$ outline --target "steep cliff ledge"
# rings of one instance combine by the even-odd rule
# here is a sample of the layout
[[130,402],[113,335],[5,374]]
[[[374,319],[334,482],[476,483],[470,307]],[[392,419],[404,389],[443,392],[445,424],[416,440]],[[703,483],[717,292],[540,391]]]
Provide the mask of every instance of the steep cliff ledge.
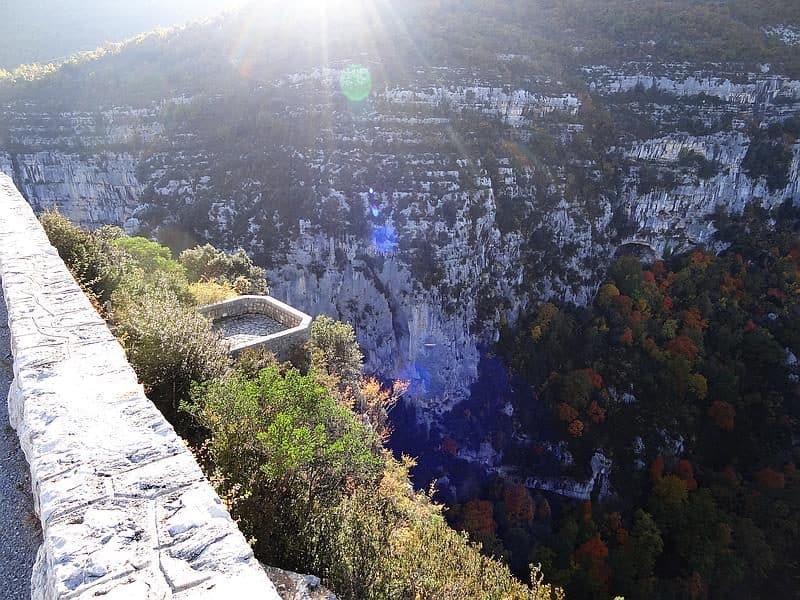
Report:
[[145,395],[121,348],[49,243],[34,214],[8,177],[0,174],[0,275],[9,318],[14,377],[8,401],[11,421],[30,466],[35,508],[42,524],[43,540],[34,569],[32,587],[33,599],[75,598],[100,595],[110,598],[164,599],[227,598],[236,597],[278,599],[277,592],[181,439]]

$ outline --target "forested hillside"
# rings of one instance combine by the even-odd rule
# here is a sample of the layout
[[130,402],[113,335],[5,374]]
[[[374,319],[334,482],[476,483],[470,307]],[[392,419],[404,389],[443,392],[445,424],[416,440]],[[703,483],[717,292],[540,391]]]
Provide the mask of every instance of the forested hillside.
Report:
[[[146,52],[137,51],[138,43],[133,43],[119,57],[53,75],[52,85],[72,87],[90,72],[98,87],[80,94],[105,92],[100,98],[128,101],[141,97],[136,88],[151,67],[164,69],[160,89],[148,90],[149,98],[193,89],[208,90],[238,74],[228,58],[246,61],[246,77],[264,81],[290,72],[352,58],[380,61],[384,75],[395,83],[413,74],[412,67],[422,63],[483,68],[496,65],[498,54],[510,57],[502,80],[509,85],[531,73],[557,78],[575,77],[574,68],[587,64],[612,64],[624,61],[773,63],[789,76],[800,74],[800,60],[794,47],[783,42],[780,35],[764,36],[769,27],[800,22],[800,8],[790,0],[727,1],[649,0],[640,3],[623,0],[510,1],[499,4],[482,0],[450,0],[395,2],[388,0],[340,0],[321,4],[306,0],[289,5],[271,0],[248,3],[240,16],[203,30],[201,39],[191,30],[149,40]],[[216,0],[149,2],[126,5],[104,0],[59,2],[55,10],[44,0],[31,4],[12,3],[0,27],[5,42],[0,55],[0,68],[10,69],[24,62],[45,62],[121,40],[157,27],[175,25],[245,3]],[[105,76],[127,84],[104,90],[102,83]],[[189,49],[198,54],[187,63]]]
[[[800,489],[798,431],[800,415],[800,368],[794,352],[800,342],[800,212],[787,204],[771,214],[755,207],[736,218],[720,217],[718,238],[730,246],[718,256],[701,249],[644,265],[632,256],[615,261],[592,306],[582,309],[543,303],[504,333],[499,349],[514,371],[531,383],[528,398],[541,399],[555,428],[561,431],[578,468],[599,448],[613,461],[613,500],[588,500],[543,516],[519,510],[532,500],[509,482],[489,485],[484,498],[496,521],[476,528],[479,538],[495,545],[494,531],[515,564],[534,559],[543,563],[544,572],[574,597],[606,598],[617,593],[629,598],[792,598],[797,592]],[[539,401],[530,400],[516,404],[517,429],[523,435],[543,428]],[[516,459],[534,472],[542,456],[532,444],[527,455]],[[461,526],[474,527],[475,504],[465,506]]]

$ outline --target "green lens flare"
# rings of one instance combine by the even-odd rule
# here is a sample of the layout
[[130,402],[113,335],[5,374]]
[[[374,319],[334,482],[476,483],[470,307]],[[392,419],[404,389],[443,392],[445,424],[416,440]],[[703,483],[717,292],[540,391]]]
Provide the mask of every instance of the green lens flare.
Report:
[[369,96],[372,88],[372,81],[370,73],[368,69],[361,65],[354,64],[347,67],[340,75],[340,88],[342,92],[350,101],[357,102],[361,102]]

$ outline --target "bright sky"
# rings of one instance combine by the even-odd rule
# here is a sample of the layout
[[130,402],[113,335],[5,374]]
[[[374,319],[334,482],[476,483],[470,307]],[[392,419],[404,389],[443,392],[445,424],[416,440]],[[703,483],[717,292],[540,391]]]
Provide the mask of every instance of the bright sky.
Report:
[[92,50],[108,42],[115,42],[156,28],[182,24],[195,19],[213,15],[222,11],[239,7],[247,0],[0,0],[0,68],[11,68],[22,63],[51,61],[81,51]]

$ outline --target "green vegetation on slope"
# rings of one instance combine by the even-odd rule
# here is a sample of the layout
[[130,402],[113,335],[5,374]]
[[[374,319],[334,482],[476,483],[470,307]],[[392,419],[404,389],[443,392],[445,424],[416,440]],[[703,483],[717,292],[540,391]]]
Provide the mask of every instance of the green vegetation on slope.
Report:
[[166,248],[143,238],[130,238],[117,228],[104,228],[92,233],[81,230],[56,213],[46,213],[41,220],[51,240],[79,282],[111,321],[148,393],[177,428],[192,439],[198,455],[261,560],[278,567],[317,574],[344,600],[554,600],[564,594],[542,583],[538,569],[530,569],[531,586],[522,583],[502,564],[481,554],[480,548],[447,526],[442,510],[425,494],[414,492],[409,479],[410,459],[395,460],[382,446],[389,433],[387,411],[405,387],[397,383],[391,391],[361,376],[362,360],[352,327],[321,316],[312,327],[310,347],[297,351],[297,366],[277,364],[273,356],[260,352],[246,354],[232,366],[208,322],[195,311],[191,282],[263,287],[263,274],[241,253],[227,255],[209,246],[186,250],[177,262]]
[[[459,524],[518,566],[520,562],[541,562],[547,579],[563,586],[570,597],[604,599],[619,593],[629,599],[794,597],[798,573],[797,536],[800,532],[800,476],[797,471],[800,409],[796,354],[800,348],[800,211],[786,204],[771,214],[752,205],[742,217],[718,218],[719,238],[731,246],[721,255],[699,250],[645,266],[632,256],[617,259],[591,307],[582,309],[543,303],[502,336],[501,350],[509,364],[532,384],[532,401],[515,406],[521,432],[541,430],[542,402],[575,458],[577,477],[597,448],[614,461],[611,483],[618,497],[608,502],[567,503],[552,520],[549,508],[509,482],[495,483],[475,500],[458,509]],[[539,453],[535,444],[518,459],[519,466],[535,471]]]
[[83,231],[58,213],[45,213],[40,220],[51,241],[84,290],[107,318],[126,349],[131,363],[146,386],[149,395],[170,420],[178,419],[177,409],[180,401],[186,399],[192,382],[222,374],[227,364],[227,357],[208,321],[197,313],[198,295],[207,302],[210,286],[215,285],[221,293],[234,292],[233,285],[238,285],[243,291],[260,293],[266,289],[264,272],[240,253],[229,255],[209,247],[188,250],[176,261],[169,249],[144,238],[127,236],[120,228],[104,227],[94,232]]

